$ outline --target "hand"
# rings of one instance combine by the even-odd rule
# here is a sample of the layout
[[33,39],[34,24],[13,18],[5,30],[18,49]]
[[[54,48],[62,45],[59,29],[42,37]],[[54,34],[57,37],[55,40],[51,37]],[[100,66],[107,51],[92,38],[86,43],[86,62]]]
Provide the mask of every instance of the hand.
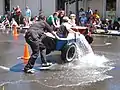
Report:
[[56,26],[55,27],[55,28],[59,28],[61,26],[58,25]]
[[55,37],[56,39],[60,39],[59,38],[55,32],[53,31],[52,33]]

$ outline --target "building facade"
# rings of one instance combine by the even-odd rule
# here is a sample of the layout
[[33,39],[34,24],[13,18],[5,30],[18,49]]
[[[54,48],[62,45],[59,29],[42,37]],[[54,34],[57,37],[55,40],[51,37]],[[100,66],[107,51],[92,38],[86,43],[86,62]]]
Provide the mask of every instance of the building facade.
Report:
[[54,11],[55,13],[56,7],[56,0],[0,0],[0,15],[4,14],[6,11],[11,11],[13,7],[17,6],[18,5],[19,5],[21,9],[23,14],[25,13],[25,7],[28,6],[30,7],[28,8],[30,8],[32,12],[32,16],[34,16],[38,15],[40,9],[42,9],[45,15],[48,15],[53,13]]
[[1,16],[4,12],[4,0],[0,0],[0,14]]
[[[75,13],[76,13],[76,2],[74,2],[78,0],[4,0],[0,0],[0,15],[4,14],[7,10],[8,11],[12,10],[13,7],[19,5],[21,9],[23,14],[25,13],[25,7],[28,6],[29,6],[32,11],[32,16],[34,16],[38,15],[40,9],[42,9],[47,17],[49,15],[51,14],[57,10],[58,9],[65,9],[68,14],[71,11]],[[85,8],[83,9],[87,10],[87,7],[91,7],[93,11],[97,9],[98,10],[101,17],[102,18],[108,18],[109,15],[110,17],[111,11],[112,9],[112,13],[114,17],[119,18],[120,16],[120,9],[119,11],[120,5],[120,0],[79,0],[77,1],[79,2],[78,5],[79,9],[81,8]]]
[[[89,8],[90,6],[93,11],[97,9],[98,10],[101,17],[102,18],[109,18],[108,15],[109,17],[112,11],[113,16],[117,18],[119,18],[120,16],[120,9],[119,11],[120,5],[120,0],[80,0],[77,2],[79,2],[79,6],[78,6],[80,10],[80,8],[84,8],[84,10],[87,10],[88,6]],[[76,13],[76,2],[72,2],[74,3],[69,3],[68,8],[68,12],[71,11],[75,13]],[[72,0],[67,0],[68,2]],[[75,1],[77,0],[73,0]]]

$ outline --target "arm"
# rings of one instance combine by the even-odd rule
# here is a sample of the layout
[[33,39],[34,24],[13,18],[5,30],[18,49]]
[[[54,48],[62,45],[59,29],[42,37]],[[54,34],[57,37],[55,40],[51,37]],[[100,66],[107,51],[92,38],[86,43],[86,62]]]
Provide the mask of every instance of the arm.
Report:
[[48,31],[49,32],[54,36],[57,38],[57,36],[54,32],[50,26],[47,22],[44,22],[45,26],[45,27]]
[[52,22],[55,27],[57,27],[54,21],[54,18],[52,18]]
[[77,33],[73,30],[71,29],[67,30],[71,33]]
[[60,27],[60,20],[58,20],[60,19],[56,20],[57,27]]
[[71,29],[72,27],[73,26],[69,23],[65,25],[66,28],[69,33],[74,33],[76,32]]
[[31,10],[29,10],[30,16],[31,18]]
[[51,35],[51,33],[47,32],[49,33],[45,33],[48,37],[57,38],[59,40],[70,40],[66,38],[62,38],[58,37],[58,35],[54,32],[53,32],[55,36]]

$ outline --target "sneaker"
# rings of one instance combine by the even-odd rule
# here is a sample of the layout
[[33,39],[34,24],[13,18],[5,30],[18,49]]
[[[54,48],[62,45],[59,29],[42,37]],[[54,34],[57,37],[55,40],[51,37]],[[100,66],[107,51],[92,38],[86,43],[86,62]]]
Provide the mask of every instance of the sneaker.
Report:
[[24,70],[25,73],[34,74],[36,72],[32,69],[28,69],[30,70]]
[[50,63],[46,62],[48,63],[44,63],[43,62],[42,67],[48,67],[52,65],[52,63]]

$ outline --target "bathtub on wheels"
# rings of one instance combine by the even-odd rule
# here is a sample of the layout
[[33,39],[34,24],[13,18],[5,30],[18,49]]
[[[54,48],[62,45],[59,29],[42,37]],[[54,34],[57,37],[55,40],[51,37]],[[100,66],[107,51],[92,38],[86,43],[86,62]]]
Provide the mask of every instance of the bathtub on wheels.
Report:
[[73,61],[77,53],[77,49],[76,45],[75,41],[76,43],[76,36],[77,35],[73,34],[69,36],[67,37],[69,38],[62,38],[56,39],[52,34],[48,33],[47,32],[47,36],[44,40],[43,38],[43,43],[44,43],[47,49],[46,54],[48,54],[52,52],[53,51],[61,51],[61,58],[66,64],[66,62],[70,62]]
[[85,45],[83,46],[87,48],[85,49],[89,52],[93,52],[93,51],[90,45],[86,39],[84,35],[78,32],[75,33],[69,33],[67,37],[68,38],[60,38],[56,39],[52,34],[48,33],[46,34],[47,36],[43,41],[43,42],[45,45],[47,49],[47,52],[46,53],[48,54],[53,51],[61,51],[61,59],[66,62],[70,62],[73,61],[78,54],[77,51],[78,46],[78,42],[80,42],[79,44]]

